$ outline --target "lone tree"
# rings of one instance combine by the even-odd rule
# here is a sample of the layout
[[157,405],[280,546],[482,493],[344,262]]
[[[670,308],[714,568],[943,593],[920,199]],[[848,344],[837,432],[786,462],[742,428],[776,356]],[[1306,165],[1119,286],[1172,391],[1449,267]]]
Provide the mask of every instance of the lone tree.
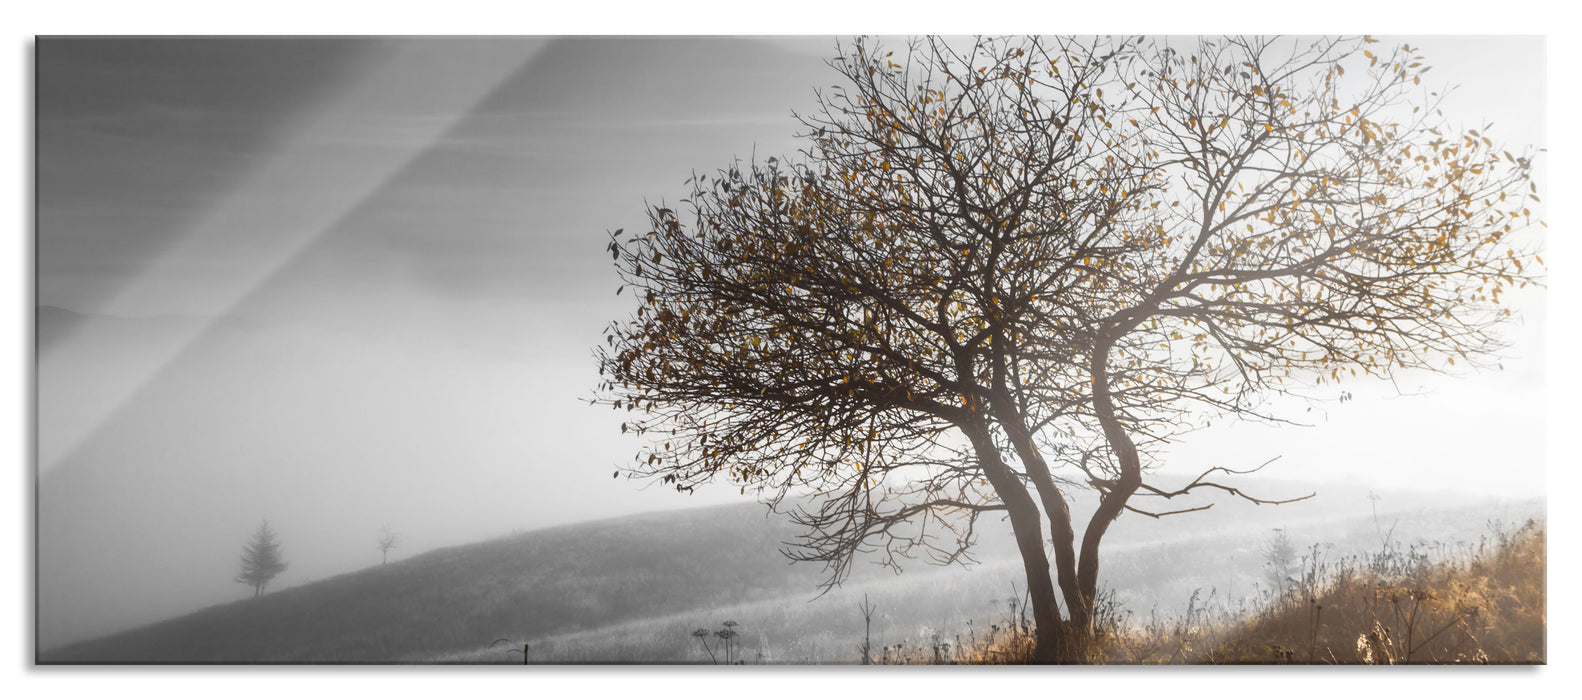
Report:
[[[856,39],[829,63],[843,78],[802,121],[806,148],[793,160],[771,158],[692,177],[684,211],[653,205],[648,233],[613,233],[608,250],[638,305],[632,317],[611,324],[598,354],[603,380],[598,401],[633,415],[621,428],[644,438],[629,473],[689,491],[704,481],[729,481],[790,512],[806,529],[791,557],[825,563],[835,586],[860,552],[877,551],[891,567],[910,556],[946,563],[965,560],[980,515],[1004,512],[1023,556],[1041,661],[1080,661],[1090,648],[1102,540],[1110,523],[1127,510],[1157,517],[1201,508],[1151,509],[1139,498],[1172,498],[1204,488],[1267,504],[1208,472],[1184,484],[1157,484],[1149,474],[1163,444],[1218,415],[1273,420],[1271,396],[1353,377],[1466,366],[1496,350],[1501,293],[1534,282],[1539,257],[1510,236],[1530,223],[1530,150],[1513,156],[1477,130],[1455,131],[1445,124],[1412,47],[1376,48],[1370,38],[1316,41],[1232,38],[1196,41],[981,39],[961,48],[939,39],[916,40],[897,53]],[[1070,499],[1080,489],[1096,490],[1099,503],[1078,532]]]
[[250,542],[245,545],[241,561],[241,571],[235,581],[254,586],[256,599],[272,579],[287,568],[287,564],[281,559],[280,546],[275,533],[265,520],[254,534]]
[[381,565],[387,563],[388,557],[388,552],[392,549],[399,547],[399,536],[387,525],[381,528],[377,544],[377,548],[381,551],[382,557]]

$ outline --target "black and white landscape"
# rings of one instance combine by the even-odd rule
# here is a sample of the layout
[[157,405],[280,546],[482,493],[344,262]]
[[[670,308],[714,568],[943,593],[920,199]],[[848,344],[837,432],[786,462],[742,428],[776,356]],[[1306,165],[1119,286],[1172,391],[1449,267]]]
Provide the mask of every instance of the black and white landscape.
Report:
[[[1440,656],[1332,615],[1299,625],[1301,645],[1259,635],[1348,576],[1402,575],[1388,584],[1445,598],[1466,571],[1509,570],[1534,541],[1541,574],[1546,513],[1543,40],[1529,36],[1247,40],[1272,64],[1314,41],[1335,42],[1314,61],[1352,50],[1331,121],[1351,127],[1277,177],[1257,168],[1210,196],[1180,177],[1228,152],[1148,159],[1171,112],[1122,103],[1130,65],[1066,39],[1006,40],[805,37],[389,39],[40,38],[37,42],[36,663],[523,663],[546,663],[985,663],[1002,660],[1168,663],[1545,663],[1543,625],[1510,632],[1508,648],[1463,640]],[[1150,486],[1184,488],[1202,473],[1219,486],[1146,501],[1118,515],[1103,541],[1097,606],[1119,651],[1078,653],[1036,634],[1026,562],[983,454],[950,426],[981,423],[1028,504],[1050,567],[1059,567],[1047,489],[1059,483],[1077,538],[1129,472],[1092,390],[1090,349],[1119,328],[1117,356],[1155,361],[1161,372],[1111,368],[1117,384],[1152,387],[1119,399]],[[1236,296],[1184,295],[1180,307],[1289,302],[1323,265],[1358,275],[1290,316],[1258,327],[1368,337],[1308,346],[1286,385],[1228,359],[1245,349],[1185,310],[1164,323],[1203,322],[1205,351],[1118,312],[1169,288],[1146,265],[1212,255],[1239,274],[1299,236],[1364,236],[1377,249],[1310,253],[1325,260],[1273,293],[1251,272]],[[1004,299],[970,291],[981,269],[1037,277],[1069,261],[1069,285],[1024,300],[1043,314],[1010,334],[1058,328],[1008,355],[1021,411],[1052,416],[1033,431],[1049,465],[1032,467],[1007,418],[931,372],[958,357],[891,358],[839,324],[865,322],[887,350],[926,346],[904,321],[872,321],[895,298],[944,324],[997,324]],[[1074,66],[1107,64],[1080,115],[1035,122],[957,96],[1007,78],[1036,45]],[[996,258],[993,206],[930,206],[947,257],[930,248],[929,226],[901,224],[916,191],[980,184],[975,171],[1036,183],[1025,227],[1064,242]],[[1419,106],[1438,111],[1443,142],[1409,152],[1389,178],[1373,170],[1347,191],[1292,198],[1193,244],[1147,216],[1189,229],[1259,204],[1246,186],[1264,177],[1307,188],[1322,156],[1338,182],[1348,158],[1400,156]],[[1247,63],[1209,70],[1233,97],[1214,97],[1181,133],[1243,146],[1316,127],[1259,120],[1226,104],[1279,110],[1285,78]],[[885,118],[900,136],[819,146],[841,130],[822,109],[904,105],[939,55],[955,55],[962,79],[931,78],[941,97]],[[1069,135],[1136,129],[1156,140],[1112,147],[1135,171],[1071,157],[1038,177],[1000,162],[1037,162],[1035,147],[1094,149]],[[1184,74],[1242,50],[1225,38],[1172,37],[1106,44],[1114,57],[1178,55]],[[869,529],[850,542],[810,542],[790,512],[818,510],[835,493],[863,493],[888,505],[821,522]],[[765,421],[777,393],[817,386],[829,399],[824,438]],[[893,103],[861,100],[859,58],[909,80]],[[1504,640],[1490,602],[1484,618],[1447,617],[1448,635]],[[756,331],[815,313],[753,306],[765,298],[827,311],[834,326]],[[872,519],[929,499],[962,502],[884,529]],[[1368,85],[1400,73],[1403,100],[1367,114]],[[910,127],[960,129],[956,146],[928,155]],[[1370,190],[1408,193],[1421,223],[1406,225]],[[1071,74],[1039,73],[1014,85],[1049,99]],[[965,374],[992,385],[991,355],[967,349]],[[840,586],[820,561],[790,561],[811,551],[848,557]],[[1372,614],[1403,639],[1407,628],[1378,603]],[[968,557],[948,560],[972,511]],[[984,129],[985,122],[1035,124],[1027,134]],[[1063,595],[1044,628],[1073,614]],[[1519,617],[1544,619],[1541,594]],[[1365,307],[1380,324],[1352,333]],[[1200,372],[1195,351],[1225,364]]]

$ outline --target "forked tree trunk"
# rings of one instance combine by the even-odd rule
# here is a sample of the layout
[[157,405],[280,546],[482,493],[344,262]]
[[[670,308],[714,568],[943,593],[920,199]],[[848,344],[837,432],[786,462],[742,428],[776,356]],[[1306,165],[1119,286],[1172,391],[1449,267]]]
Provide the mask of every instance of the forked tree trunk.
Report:
[[[1086,646],[1086,638],[1091,630],[1091,606],[1083,604],[1077,580],[1077,558],[1075,550],[1073,525],[1068,503],[1054,480],[1046,461],[1035,443],[1017,403],[1009,391],[1008,367],[1004,353],[994,354],[992,379],[994,383],[991,402],[1024,469],[1033,482],[1048,521],[1055,559],[1056,577],[1070,617],[1065,630],[1066,636],[1061,646],[1063,658],[1068,661],[1078,660]],[[997,350],[1008,346],[1003,332],[996,332],[993,337],[994,346]]]
[[1056,578],[1069,614],[1069,621],[1062,647],[1065,660],[1073,662],[1080,654],[1091,634],[1092,608],[1080,595],[1077,572],[1078,561],[1074,544],[1074,533],[1068,505],[1055,484],[1045,461],[1032,442],[1029,434],[1019,428],[1013,430],[1012,440],[1034,484],[1049,524],[1055,559]]
[[1063,663],[1076,663],[1084,659],[1092,637],[1092,604],[1080,595],[1072,522],[1068,505],[1055,483],[1041,454],[1033,443],[1030,435],[1020,426],[1007,424],[1011,441],[1032,480],[1048,521],[1055,559],[1056,578],[1068,612],[1068,621],[1061,627],[1057,648],[1057,660]]

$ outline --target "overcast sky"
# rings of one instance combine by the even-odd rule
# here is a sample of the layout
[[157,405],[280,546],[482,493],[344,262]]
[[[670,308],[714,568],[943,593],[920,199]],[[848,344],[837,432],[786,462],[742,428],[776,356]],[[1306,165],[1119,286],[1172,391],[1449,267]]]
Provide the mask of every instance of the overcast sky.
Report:
[[[795,150],[793,109],[805,110],[834,74],[822,64],[834,39],[585,39],[40,41],[38,59],[38,304],[66,310],[41,314],[39,401],[41,631],[46,645],[249,593],[229,581],[242,543],[261,518],[271,519],[293,564],[281,583],[300,583],[377,562],[374,539],[385,523],[402,533],[406,554],[534,527],[730,499],[721,488],[691,498],[610,477],[636,445],[619,434],[617,416],[582,403],[598,380],[591,352],[607,322],[628,312],[604,246],[607,230],[644,227],[643,203],[678,197],[690,172]],[[1314,411],[1308,430],[1225,426],[1193,435],[1173,453],[1172,468],[1245,467],[1282,455],[1270,472],[1286,478],[1342,478],[1387,488],[1438,487],[1515,496],[1541,493],[1544,485],[1544,299],[1526,294],[1504,372],[1463,378],[1411,377],[1399,387],[1354,384],[1355,401]],[[1538,38],[1418,39],[1438,79],[1461,84],[1445,111],[1512,144],[1544,144],[1542,41]],[[109,583],[89,573],[138,560],[154,563]],[[94,606],[115,586],[121,598]]]

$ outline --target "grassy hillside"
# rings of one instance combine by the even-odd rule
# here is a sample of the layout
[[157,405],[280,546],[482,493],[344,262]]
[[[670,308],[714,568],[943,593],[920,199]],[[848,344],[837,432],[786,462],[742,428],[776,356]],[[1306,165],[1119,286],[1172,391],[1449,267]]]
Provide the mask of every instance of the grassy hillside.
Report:
[[240,602],[217,606],[164,622],[39,654],[41,662],[186,662],[209,663],[286,662],[376,662],[432,655],[446,650],[484,645],[501,636],[544,636],[693,608],[813,591],[819,572],[811,567],[789,567],[777,550],[789,532],[776,520],[766,519],[761,506],[744,505],[645,515],[542,530],[468,546],[449,548]]
[[[638,516],[565,526],[447,549],[205,610],[104,638],[41,652],[43,663],[238,663],[385,662],[522,663],[508,648],[531,642],[530,663],[711,663],[694,630],[717,631],[727,619],[738,623],[733,655],[750,663],[856,663],[864,640],[859,604],[867,597],[877,608],[869,641],[876,658],[932,658],[946,648],[955,654],[1006,634],[1022,617],[1020,565],[1000,522],[981,527],[981,563],[969,570],[912,564],[901,577],[874,566],[859,566],[846,586],[816,598],[822,573],[815,565],[790,565],[777,551],[796,533],[792,526],[754,503]],[[1307,503],[1300,508],[1217,508],[1210,517],[1165,522],[1123,517],[1109,542],[1103,575],[1116,615],[1138,629],[1162,628],[1186,607],[1244,612],[1262,574],[1260,550],[1272,527],[1283,525],[1300,543],[1321,543],[1335,558],[1368,551],[1380,526],[1393,528],[1398,541],[1472,542],[1490,519],[1510,520],[1543,515],[1541,502],[1434,508],[1394,498],[1412,507],[1382,514],[1379,520],[1359,515],[1360,496],[1339,506]]]

